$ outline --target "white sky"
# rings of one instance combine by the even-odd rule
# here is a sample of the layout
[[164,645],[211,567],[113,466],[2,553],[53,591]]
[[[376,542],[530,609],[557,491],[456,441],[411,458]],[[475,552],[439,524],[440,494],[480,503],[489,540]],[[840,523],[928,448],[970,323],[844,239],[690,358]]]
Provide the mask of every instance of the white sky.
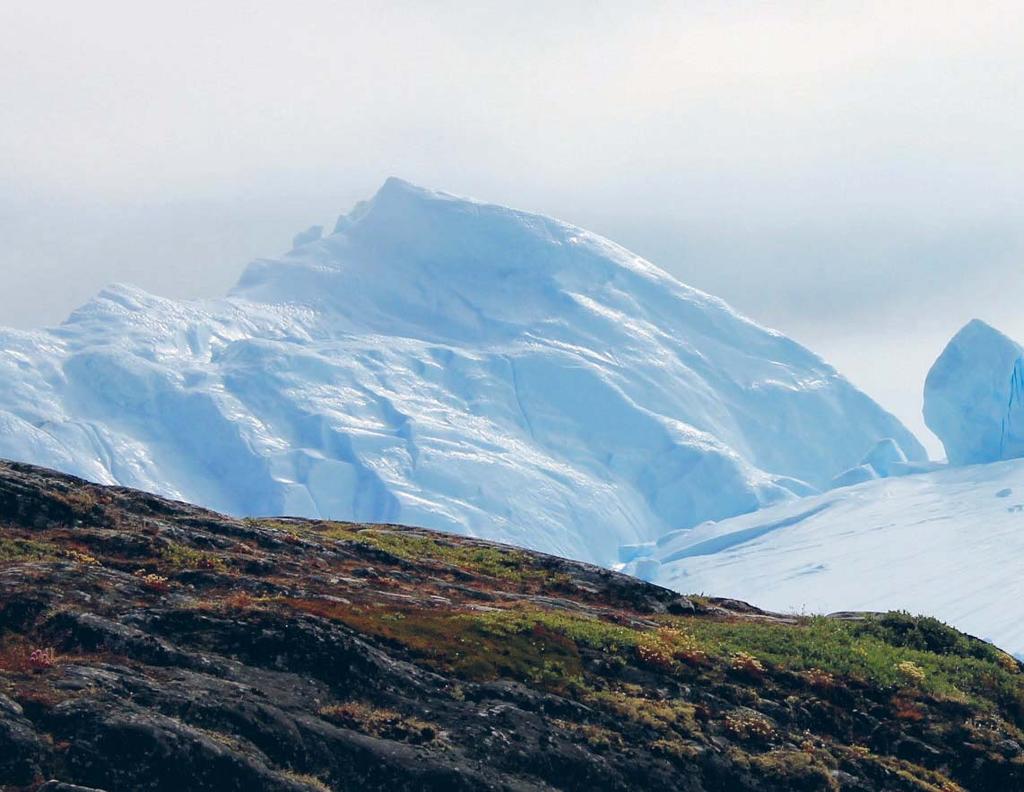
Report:
[[920,419],[921,386],[929,364],[960,324],[977,315],[1024,341],[1024,313],[1018,309],[1022,282],[1024,184],[1024,16],[1017,2],[557,2],[353,2],[321,0],[146,3],[57,1],[0,5],[0,324],[29,327],[55,323],[105,283],[121,279],[169,296],[210,296],[227,290],[249,258],[284,251],[296,230],[332,220],[393,174],[426,185],[556,215],[605,234],[818,351],[910,425],[937,452]]

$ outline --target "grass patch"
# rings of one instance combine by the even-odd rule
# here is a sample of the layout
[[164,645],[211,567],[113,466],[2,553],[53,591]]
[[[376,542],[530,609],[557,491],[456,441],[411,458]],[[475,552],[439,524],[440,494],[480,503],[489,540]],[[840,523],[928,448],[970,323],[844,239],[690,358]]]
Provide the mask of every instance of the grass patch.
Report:
[[833,769],[834,759],[805,751],[787,750],[774,750],[763,754],[750,756],[751,768],[760,776],[781,785],[786,784],[791,789],[809,789],[838,792],[840,787],[834,776]]
[[95,494],[87,489],[83,488],[76,488],[61,492],[51,492],[52,498],[68,507],[72,513],[83,516],[92,513],[100,504],[99,500]]
[[581,676],[582,670],[579,653],[574,641],[538,620],[528,620],[511,611],[476,613],[450,613],[418,609],[384,611],[379,609],[354,608],[323,600],[286,599],[280,602],[304,612],[340,621],[357,630],[401,645],[436,667],[470,680],[487,680],[506,678],[558,688]]
[[161,559],[170,566],[179,569],[185,569],[208,570],[222,572],[226,570],[226,564],[223,558],[177,543],[170,543],[160,550]]
[[599,752],[603,752],[615,748],[621,748],[624,744],[622,735],[609,729],[593,724],[580,724],[556,718],[550,722],[559,729],[567,733],[576,741],[582,743]]
[[498,637],[508,637],[535,632],[539,629],[563,636],[576,645],[611,653],[618,653],[635,647],[643,638],[643,632],[597,619],[565,612],[536,609],[507,609],[473,614],[460,614],[456,618],[473,621],[481,630]]
[[429,559],[490,576],[508,580],[521,581],[532,572],[536,574],[539,570],[533,570],[530,556],[518,550],[483,546],[475,546],[452,543],[440,537],[435,538],[380,528],[359,528],[337,525],[322,532],[325,537],[356,542],[374,547],[406,560],[420,560]]
[[281,775],[293,783],[308,787],[316,792],[332,792],[332,788],[315,775],[302,773],[290,770],[281,771]]
[[665,675],[692,673],[695,666],[709,673],[732,675],[752,685],[762,685],[779,670],[800,674],[813,690],[833,686],[842,679],[888,691],[958,702],[989,712],[997,712],[1024,727],[1024,675],[999,650],[963,636],[931,644],[943,652],[918,648],[920,634],[935,635],[937,627],[929,622],[917,629],[905,614],[890,614],[861,622],[814,617],[792,624],[673,616],[661,629],[636,629],[564,611],[513,609],[452,613],[421,609],[398,610],[356,609],[321,600],[285,600],[298,609],[348,623],[352,628],[399,643],[438,666],[472,680],[512,678],[559,690],[583,680],[581,650],[595,650]]
[[58,663],[59,659],[53,647],[36,646],[31,644],[21,636],[10,638],[0,643],[0,673],[5,672],[22,674],[31,673],[41,673],[51,668]]
[[608,711],[618,717],[661,733],[668,732],[676,732],[686,735],[698,734],[700,730],[695,720],[695,707],[689,703],[673,699],[654,699],[645,697],[642,690],[633,686],[623,686],[622,689],[591,692],[586,699],[587,703]]
[[429,536],[388,526],[364,526],[357,524],[331,523],[296,523],[277,520],[249,520],[251,524],[282,531],[295,539],[318,537],[356,543],[382,551],[400,559],[419,562],[430,560],[491,577],[518,582],[533,580],[551,585],[566,583],[570,578],[566,575],[553,574],[549,571],[536,566],[530,554],[517,549],[465,544],[453,541],[443,535]]
[[409,742],[419,744],[432,741],[439,735],[440,729],[434,724],[415,717],[408,717],[390,709],[377,707],[360,702],[349,702],[321,708],[318,714],[332,723],[367,734],[385,739]]
[[61,550],[54,545],[42,542],[17,538],[0,537],[0,563],[5,562],[41,560],[54,560],[61,556]]
[[[782,625],[765,622],[720,621],[694,618],[672,619],[672,624],[691,636],[705,651],[716,656],[757,657],[759,662],[791,671],[833,675],[890,689],[915,688],[939,698],[966,700],[990,710],[994,706],[1007,711],[1019,725],[1024,725],[1024,676],[1005,660],[1002,651],[960,635],[943,635],[932,619],[915,619],[904,614],[888,614],[856,623],[816,616],[796,625]],[[936,641],[923,636],[942,636]]]

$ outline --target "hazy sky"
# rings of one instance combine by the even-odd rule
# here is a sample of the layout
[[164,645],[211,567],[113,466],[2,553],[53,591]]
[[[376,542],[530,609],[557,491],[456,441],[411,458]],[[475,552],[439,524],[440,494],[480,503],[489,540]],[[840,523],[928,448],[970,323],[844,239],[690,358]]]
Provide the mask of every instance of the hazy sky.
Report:
[[605,234],[815,349],[910,425],[937,452],[920,419],[921,388],[928,366],[957,327],[977,315],[1024,341],[1024,313],[1020,309],[1024,247],[1024,23],[1019,2],[570,2],[256,2],[149,2],[0,3],[0,324],[30,327],[55,323],[104,284],[121,279],[169,296],[215,296],[230,287],[249,258],[285,251],[293,234],[313,223],[327,224],[393,174],[426,185],[555,215]]

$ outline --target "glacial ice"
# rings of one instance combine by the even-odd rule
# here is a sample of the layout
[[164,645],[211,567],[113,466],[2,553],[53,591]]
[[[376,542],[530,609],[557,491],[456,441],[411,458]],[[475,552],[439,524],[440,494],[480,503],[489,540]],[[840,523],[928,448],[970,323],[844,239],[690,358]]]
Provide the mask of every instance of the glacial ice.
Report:
[[942,441],[950,464],[963,465],[996,461],[1024,456],[1024,350],[1014,341],[982,321],[974,319],[956,334],[933,365],[927,376],[924,391],[924,416],[926,424]]
[[893,438],[883,438],[872,447],[862,460],[862,465],[870,466],[879,477],[887,477],[893,475],[899,467],[908,461],[903,451]]
[[869,464],[862,464],[851,468],[835,476],[830,483],[830,489],[851,486],[873,479],[880,478],[875,469]]
[[298,248],[310,243],[317,241],[323,237],[323,227],[320,225],[312,225],[304,231],[300,232],[294,236],[292,245],[294,249]]
[[611,565],[621,545],[649,543],[670,531],[723,519],[825,489],[836,474],[858,464],[872,445],[888,437],[911,462],[926,459],[920,444],[900,423],[818,357],[779,333],[767,330],[608,240],[551,218],[459,198],[389,179],[374,198],[341,217],[333,233],[305,232],[287,255],[251,263],[226,299],[170,301],[121,284],[106,288],[58,327],[30,332],[0,329],[0,454],[109,483],[129,485],[234,513],[403,522],[485,537]]

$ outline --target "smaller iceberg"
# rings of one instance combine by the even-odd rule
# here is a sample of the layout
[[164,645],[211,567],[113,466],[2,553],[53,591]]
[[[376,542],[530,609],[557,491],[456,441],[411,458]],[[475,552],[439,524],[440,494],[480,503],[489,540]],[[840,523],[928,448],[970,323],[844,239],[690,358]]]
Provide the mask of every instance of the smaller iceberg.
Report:
[[951,466],[992,462],[1024,456],[1024,349],[1013,340],[980,320],[973,320],[956,334],[933,365],[927,376],[924,391],[924,418],[926,424],[942,442]]

